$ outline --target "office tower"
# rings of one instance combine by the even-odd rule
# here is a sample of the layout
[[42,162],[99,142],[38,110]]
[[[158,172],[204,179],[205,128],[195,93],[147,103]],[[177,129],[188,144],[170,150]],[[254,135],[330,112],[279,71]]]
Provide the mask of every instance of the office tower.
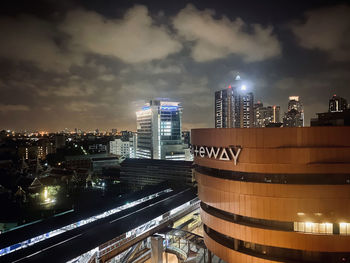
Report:
[[347,101],[347,100],[343,98],[336,95],[336,94],[332,96],[332,97],[329,101],[329,112],[341,112],[347,109],[348,106]]
[[144,106],[141,110],[136,113],[137,117],[137,147],[136,158],[185,160],[184,146],[181,137],[182,115],[182,108],[179,102],[175,102],[155,100],[151,100],[148,104]]
[[195,129],[191,131],[192,146],[194,150],[194,172],[198,187],[198,196],[201,201],[201,217],[203,225],[204,242],[209,251],[225,262],[236,263],[247,262],[272,263],[282,262],[299,263],[325,263],[350,262],[350,208],[349,204],[350,182],[349,172],[350,160],[350,142],[349,138],[350,127],[318,127],[267,129],[256,128],[248,129]]
[[283,125],[286,127],[303,127],[304,125],[304,113],[303,106],[299,99],[299,96],[290,96],[289,99],[288,106],[288,110],[285,114],[285,115],[283,119]]
[[257,102],[259,103],[254,104],[254,115],[255,127],[266,127],[270,125],[268,124],[275,123],[279,123],[280,121],[280,106],[275,106],[277,105],[264,107],[262,102]]
[[215,128],[246,128],[253,127],[254,123],[254,108],[253,110],[254,97],[252,92],[248,92],[248,90],[241,80],[240,76],[237,76],[230,86],[228,88],[215,92]]

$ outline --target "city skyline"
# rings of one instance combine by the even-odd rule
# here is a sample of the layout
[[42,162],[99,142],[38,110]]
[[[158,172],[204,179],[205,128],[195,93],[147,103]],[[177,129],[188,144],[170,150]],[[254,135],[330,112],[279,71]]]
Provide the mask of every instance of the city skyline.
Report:
[[214,93],[228,86],[238,72],[246,80],[256,99],[267,105],[281,105],[281,112],[287,112],[288,96],[300,96],[304,106],[306,127],[316,113],[327,111],[329,98],[334,94],[350,99],[348,70],[350,69],[347,31],[350,27],[350,8],[345,1],[309,1],[305,3],[281,3],[277,1],[269,1],[262,4],[252,0],[242,3],[195,1],[178,1],[170,5],[155,1],[144,1],[98,2],[77,0],[58,3],[51,1],[39,1],[34,4],[14,2],[0,10],[0,29],[6,36],[1,39],[0,66],[0,107],[1,129],[58,131],[65,128],[91,130],[98,128],[102,130],[119,129],[136,130],[136,120],[135,109],[149,99],[164,97],[181,102],[184,108],[183,121],[184,130],[200,127],[214,127]]

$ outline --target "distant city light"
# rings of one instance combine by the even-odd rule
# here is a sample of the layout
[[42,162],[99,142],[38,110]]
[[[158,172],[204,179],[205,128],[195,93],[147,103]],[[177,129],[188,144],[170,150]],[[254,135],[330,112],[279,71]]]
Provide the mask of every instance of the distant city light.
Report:
[[299,96],[289,96],[289,100],[291,101],[292,100],[299,101]]
[[241,87],[241,91],[242,89],[243,91],[247,89],[246,85],[242,85]]

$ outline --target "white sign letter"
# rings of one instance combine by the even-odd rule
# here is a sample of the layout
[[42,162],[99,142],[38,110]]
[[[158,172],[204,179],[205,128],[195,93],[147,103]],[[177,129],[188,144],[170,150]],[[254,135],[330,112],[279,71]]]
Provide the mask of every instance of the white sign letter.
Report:
[[234,165],[237,165],[238,158],[241,151],[241,148],[240,147],[238,148],[236,154],[232,149],[234,148],[229,148],[229,150],[234,161]]
[[205,155],[205,151],[204,147],[200,147],[199,150],[199,154],[201,158],[202,156],[202,159]]
[[219,147],[218,147],[216,152],[215,153],[214,147],[210,147],[210,151],[209,152],[208,147],[204,148],[206,149],[207,154],[209,158],[212,158],[213,155],[215,159],[216,159],[219,153],[221,148]]
[[223,149],[220,155],[219,159],[222,160],[229,161],[230,159],[227,153],[226,148],[223,148]]

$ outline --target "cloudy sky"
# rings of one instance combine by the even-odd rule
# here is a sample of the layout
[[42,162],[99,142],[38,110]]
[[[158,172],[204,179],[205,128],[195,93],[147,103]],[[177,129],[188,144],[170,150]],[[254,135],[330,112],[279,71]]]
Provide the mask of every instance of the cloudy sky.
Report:
[[214,127],[214,91],[227,87],[238,71],[254,94],[256,99],[267,105],[280,105],[285,111],[289,95],[299,95],[305,107],[306,123],[318,112],[326,111],[329,97],[335,93],[350,100],[350,5],[345,1],[254,1],[250,0],[240,1],[163,1],[94,1],[84,0],[60,1],[7,1],[0,10],[0,129],[55,130],[81,128],[85,130],[136,129],[135,111],[144,101],[153,98],[170,98],[183,103],[183,125],[185,129],[197,127]]

